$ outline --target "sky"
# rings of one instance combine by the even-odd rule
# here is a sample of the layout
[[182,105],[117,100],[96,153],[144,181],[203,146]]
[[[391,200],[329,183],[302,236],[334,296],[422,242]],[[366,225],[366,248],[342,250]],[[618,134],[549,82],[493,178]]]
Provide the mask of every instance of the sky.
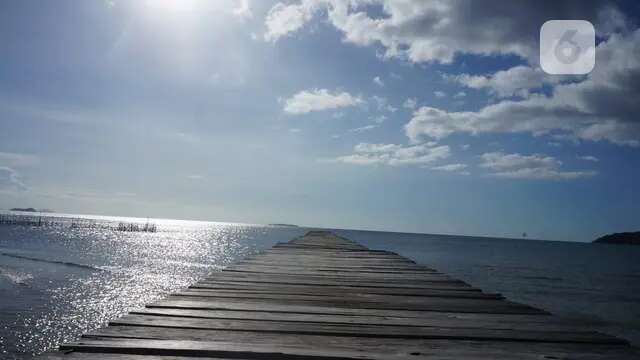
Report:
[[[639,4],[634,2],[540,1],[307,0],[286,2],[178,0],[36,1],[3,1],[0,8],[0,208],[29,207],[53,209],[57,212],[256,223],[287,223],[322,227],[506,237],[520,237],[524,231],[532,238],[588,242],[606,233],[638,230],[640,217],[640,55]],[[539,37],[541,24],[552,19],[590,20],[596,30],[596,67],[587,75],[547,75],[539,67]]]

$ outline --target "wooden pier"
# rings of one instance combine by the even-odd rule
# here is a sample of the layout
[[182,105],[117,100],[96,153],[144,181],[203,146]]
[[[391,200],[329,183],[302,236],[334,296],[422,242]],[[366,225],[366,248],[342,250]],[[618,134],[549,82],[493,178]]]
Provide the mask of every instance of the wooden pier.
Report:
[[182,291],[111,322],[108,326],[86,334],[75,342],[61,345],[60,350],[40,355],[44,359],[139,360],[156,360],[204,358],[219,359],[483,359],[640,359],[637,350],[619,338],[579,328],[536,308],[506,300],[498,294],[490,294],[391,252],[373,250],[328,232],[315,231],[286,243],[280,243],[272,248],[218,272]]

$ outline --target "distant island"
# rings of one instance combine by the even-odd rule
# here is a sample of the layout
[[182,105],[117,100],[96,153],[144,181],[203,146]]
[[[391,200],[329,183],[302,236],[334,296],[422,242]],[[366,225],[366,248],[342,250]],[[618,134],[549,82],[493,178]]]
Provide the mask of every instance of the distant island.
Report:
[[603,236],[593,241],[593,243],[618,244],[627,244],[640,245],[640,232],[623,232],[621,233],[616,233]]
[[13,208],[9,210],[13,211],[28,212],[38,212],[38,210],[34,208]]
[[287,227],[298,227],[297,225],[289,224],[285,224],[276,223],[272,224],[267,224],[270,226]]
[[46,209],[38,209],[30,207],[28,208],[11,208],[10,211],[25,212],[53,212],[52,210]]

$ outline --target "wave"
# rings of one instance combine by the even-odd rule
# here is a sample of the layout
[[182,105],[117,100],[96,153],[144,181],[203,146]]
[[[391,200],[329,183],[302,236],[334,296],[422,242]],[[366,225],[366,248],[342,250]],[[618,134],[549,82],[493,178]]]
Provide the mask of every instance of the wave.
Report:
[[0,267],[0,276],[4,277],[10,281],[11,282],[18,285],[27,285],[26,282],[28,280],[33,279],[33,275],[26,273],[19,273],[6,268]]
[[23,259],[34,261],[61,265],[79,268],[85,269],[93,271],[107,271],[101,268],[89,265],[71,262],[55,260],[45,259],[27,256],[23,255],[0,252],[0,255],[14,258]]

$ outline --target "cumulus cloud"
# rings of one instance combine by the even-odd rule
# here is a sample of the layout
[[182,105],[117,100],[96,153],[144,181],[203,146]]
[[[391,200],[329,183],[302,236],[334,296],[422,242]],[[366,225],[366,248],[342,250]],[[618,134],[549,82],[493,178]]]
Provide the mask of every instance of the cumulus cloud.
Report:
[[481,155],[482,162],[480,166],[492,171],[490,175],[498,177],[517,179],[548,180],[566,180],[596,176],[596,171],[561,171],[562,162],[553,157],[538,154],[528,155],[524,155],[516,153],[510,154],[506,154],[502,152],[492,152]]
[[[543,2],[532,1],[509,3],[497,0],[477,2],[454,1],[400,0],[305,0],[287,5],[279,3],[272,8],[265,23],[267,28],[265,38],[274,40],[298,30],[311,19],[313,14],[322,10],[331,25],[343,33],[344,41],[363,46],[377,45],[383,48],[385,57],[395,57],[414,62],[428,62],[451,63],[457,54],[466,53],[481,55],[493,55],[498,54],[515,55],[533,61],[537,55],[537,36],[541,24],[550,19],[576,18],[589,20],[599,25],[599,11],[611,11],[611,6],[604,4],[597,6],[579,1]],[[603,28],[612,28],[617,26],[603,26]],[[369,11],[373,8],[379,11]]]
[[450,112],[431,107],[422,107],[415,111],[409,123],[405,125],[405,133],[414,142],[419,142],[423,137],[440,139],[455,133],[479,134],[484,133],[530,133],[534,135],[553,133],[559,138],[593,141],[607,141],[615,144],[636,146],[640,145],[640,122],[637,116],[640,111],[640,104],[636,99],[640,98],[640,30],[625,34],[614,34],[606,41],[598,45],[596,61],[598,65],[583,81],[576,83],[565,83],[554,85],[551,95],[534,94],[523,100],[505,100],[485,107],[475,112]]
[[423,165],[432,163],[450,156],[450,151],[449,147],[445,145],[433,147],[424,144],[413,146],[405,146],[394,144],[383,144],[361,143],[354,147],[354,154],[338,157],[332,160],[339,162],[360,165],[387,165],[391,166],[414,165]]
[[319,8],[320,1],[302,1],[298,4],[285,4],[281,2],[276,3],[269,11],[265,20],[266,31],[263,38],[267,41],[275,41],[282,37],[290,34],[300,29],[313,17],[313,13]]
[[485,89],[494,96],[501,98],[516,96],[527,97],[532,90],[540,89],[546,84],[556,84],[561,78],[557,76],[551,76],[544,73],[541,69],[520,65],[488,75],[475,75],[463,74],[452,76],[447,76],[447,78],[470,88],[477,89]]
[[363,101],[360,97],[352,95],[347,92],[332,91],[325,89],[311,89],[301,91],[294,95],[290,98],[285,100],[284,112],[291,114],[303,114],[315,111],[319,111],[354,106],[362,103]]
[[434,95],[439,98],[443,98],[446,97],[446,93],[442,91],[434,91]]
[[379,76],[375,76],[372,81],[377,85],[380,87],[382,87],[384,86],[384,82],[383,81]]

